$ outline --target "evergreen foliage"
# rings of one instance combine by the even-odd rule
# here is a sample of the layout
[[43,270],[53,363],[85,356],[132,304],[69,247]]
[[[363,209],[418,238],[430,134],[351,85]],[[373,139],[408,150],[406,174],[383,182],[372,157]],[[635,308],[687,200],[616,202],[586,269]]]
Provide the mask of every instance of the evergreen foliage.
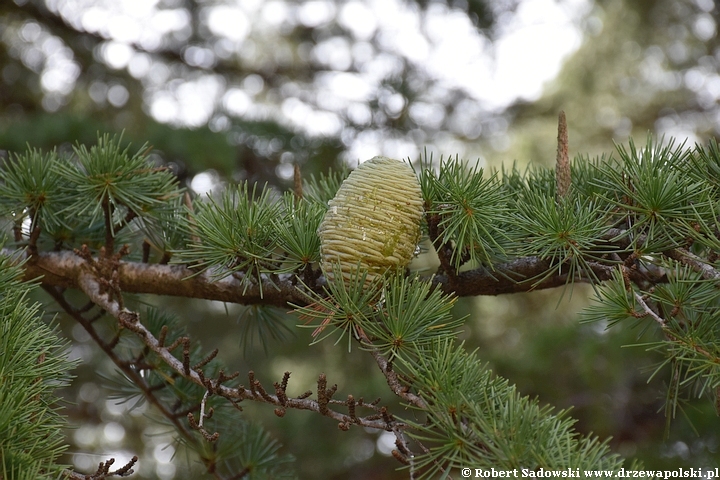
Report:
[[484,264],[490,265],[506,256],[502,244],[506,236],[507,194],[495,175],[486,180],[483,176],[483,169],[476,166],[468,171],[463,163],[457,158],[445,161],[441,159],[437,175],[430,166],[432,158],[428,159],[421,173],[421,183],[429,217],[430,227],[440,231],[435,248],[450,247],[452,264],[456,270],[468,262],[473,265]]
[[239,271],[258,280],[261,274],[271,270],[271,263],[276,244],[276,240],[273,222],[280,213],[280,203],[270,201],[270,191],[264,187],[258,195],[256,185],[250,188],[246,183],[222,193],[219,202],[209,198],[209,203],[195,202],[193,209],[190,213],[187,230],[193,239],[184,250],[177,251],[173,263],[189,263],[198,265],[198,273],[212,267],[217,268],[213,275],[220,278]]
[[[412,422],[414,429],[409,431],[410,437],[421,439],[429,450],[418,462],[417,468],[441,465],[446,466],[446,474],[452,469],[472,465],[476,468],[503,470],[542,468],[546,470],[587,469],[620,470],[625,462],[620,456],[609,453],[606,443],[592,437],[580,437],[572,428],[574,421],[563,411],[554,414],[549,406],[541,407],[536,399],[522,398],[507,380],[495,376],[462,346],[446,340],[436,342],[414,361],[402,361],[404,366],[416,381],[415,385],[428,406],[424,423]],[[436,470],[430,467],[419,478],[434,478]]]
[[[542,168],[503,171],[489,175],[452,157],[436,167],[426,160],[419,171],[428,235],[441,263],[435,275],[401,271],[367,283],[367,271],[326,279],[319,267],[318,225],[344,174],[313,177],[290,195],[242,182],[212,197],[181,204],[184,193],[167,170],[151,165],[141,149],[134,155],[115,138],[104,136],[93,148],[78,147],[68,156],[31,149],[8,160],[0,171],[0,211],[14,236],[14,250],[6,247],[0,260],[0,376],[0,443],[4,478],[34,478],[63,470],[56,462],[64,447],[61,432],[64,420],[52,391],[67,382],[72,363],[63,356],[64,343],[39,319],[40,307],[26,299],[30,284],[18,282],[19,274],[38,281],[59,306],[82,327],[117,366],[120,375],[107,381],[119,399],[153,405],[152,416],[174,428],[178,442],[216,478],[291,478],[291,459],[260,426],[246,421],[241,412],[244,401],[270,404],[279,418],[289,409],[309,410],[336,421],[341,431],[356,426],[391,431],[397,439],[394,456],[409,469],[410,478],[434,478],[462,467],[609,470],[637,467],[610,450],[607,442],[577,432],[568,412],[540,406],[541,400],[521,396],[508,380],[498,377],[457,339],[464,321],[452,312],[457,297],[539,289],[585,281],[597,286],[597,302],[585,314],[588,321],[641,323],[658,330],[663,339],[642,345],[665,355],[655,374],[671,365],[666,412],[673,419],[685,391],[716,401],[720,390],[717,269],[720,150],[716,144],[688,149],[650,139],[644,148],[618,146],[615,156],[574,160],[572,189],[557,199],[553,172]],[[217,349],[205,352],[179,319],[146,306],[133,293],[164,293],[251,305],[243,319],[246,337],[277,338],[288,332],[276,308],[295,308],[294,320],[314,329],[315,343],[332,337],[371,355],[392,392],[411,410],[402,413],[352,395],[340,400],[324,373],[318,375],[317,389],[294,397],[287,394],[291,371],[269,388],[250,371],[246,382],[220,362]],[[153,246],[162,252],[162,258],[138,260],[134,250]],[[77,296],[66,295],[67,288],[81,291],[90,303],[76,307]],[[126,474],[135,460],[111,473]],[[65,476],[80,478],[79,474],[65,469]]]
[[22,274],[22,267],[14,264],[18,257],[0,257],[0,477],[9,480],[56,478],[64,467],[56,462],[66,447],[63,430],[68,425],[55,390],[68,384],[74,363],[67,358],[67,341],[60,339],[54,329],[41,319],[41,305],[28,299],[28,292],[36,286],[18,281]]

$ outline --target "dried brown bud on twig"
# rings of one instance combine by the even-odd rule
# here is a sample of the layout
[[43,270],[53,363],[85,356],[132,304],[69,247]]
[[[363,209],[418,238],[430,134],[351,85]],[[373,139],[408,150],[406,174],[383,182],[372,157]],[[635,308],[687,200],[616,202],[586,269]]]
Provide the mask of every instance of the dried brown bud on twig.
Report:
[[558,199],[565,197],[569,191],[571,184],[571,169],[569,157],[569,145],[566,119],[564,111],[560,111],[558,122],[558,142],[556,162],[556,194]]

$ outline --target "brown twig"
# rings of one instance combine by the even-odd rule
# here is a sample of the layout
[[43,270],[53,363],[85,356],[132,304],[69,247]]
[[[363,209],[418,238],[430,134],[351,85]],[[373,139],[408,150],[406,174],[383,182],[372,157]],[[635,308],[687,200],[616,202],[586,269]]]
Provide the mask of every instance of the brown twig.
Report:
[[138,461],[138,456],[133,456],[131,460],[121,468],[111,472],[110,468],[114,463],[116,459],[112,458],[99,464],[98,468],[94,474],[90,475],[79,474],[79,473],[69,470],[65,470],[63,473],[64,478],[74,480],[103,480],[114,476],[121,477],[125,477],[134,473],[133,468]]
[[[395,395],[419,408],[424,409],[428,406],[422,398],[409,391],[408,387],[401,382],[397,372],[394,371],[390,362],[378,351],[370,348],[370,352],[387,381],[388,385]],[[372,347],[372,342],[364,332],[360,331],[360,340],[367,346]]]
[[159,410],[162,415],[170,420],[178,431],[187,439],[192,438],[190,433],[182,422],[178,421],[173,414],[156,396],[154,392],[158,389],[149,385],[136,369],[132,368],[128,363],[120,359],[109,343],[104,340],[90,322],[81,315],[65,298],[65,297],[52,287],[43,287],[46,292],[58,303],[63,310],[82,326],[89,335],[111,360],[142,392],[146,399]]
[[[192,382],[205,388],[207,380],[198,371],[191,368],[186,372],[182,361],[176,358],[170,351],[170,347],[162,347],[158,340],[139,320],[139,315],[135,312],[120,308],[118,302],[109,298],[106,292],[102,294],[98,280],[89,272],[84,272],[79,279],[80,287],[90,299],[118,320],[120,325],[138,335],[148,348],[157,354],[167,366],[177,374]],[[314,401],[305,396],[293,398],[287,398],[283,405],[278,397],[267,392],[261,393],[259,381],[255,380],[252,384],[252,389],[240,387],[232,388],[213,381],[214,393],[232,401],[239,401],[247,399],[293,409],[308,410],[316,412],[340,422],[346,422],[349,417],[326,406],[336,403],[329,400],[322,409],[319,401]],[[363,427],[386,430],[387,422],[380,418],[372,416],[359,417],[357,424]],[[325,398],[330,399],[334,393],[334,388],[325,390]],[[399,428],[403,427],[403,422],[394,421],[394,425]]]

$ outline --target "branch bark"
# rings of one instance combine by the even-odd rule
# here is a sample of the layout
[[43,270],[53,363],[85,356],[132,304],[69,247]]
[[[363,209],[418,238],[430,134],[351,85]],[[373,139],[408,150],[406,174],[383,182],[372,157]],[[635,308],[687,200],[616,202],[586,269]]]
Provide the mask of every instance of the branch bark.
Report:
[[[218,279],[219,271],[211,270],[199,274],[186,266],[120,261],[117,272],[120,290],[125,293],[165,295],[212,300],[248,305],[271,305],[286,309],[291,304],[302,306],[309,303],[308,299],[292,280],[291,276],[282,276],[275,283],[264,279],[262,287],[255,283],[249,285],[230,275]],[[461,296],[495,295],[545,289],[566,285],[568,278],[564,275],[552,276],[537,284],[533,279],[550,269],[550,261],[534,257],[522,257],[508,262],[496,265],[491,269],[483,267],[458,273],[453,276],[442,274],[433,276],[433,282],[446,292]],[[35,280],[46,286],[81,289],[81,277],[85,261],[73,252],[63,251],[59,252],[41,252],[26,261],[24,281]],[[610,279],[614,265],[594,262],[589,264],[596,278],[601,281]],[[575,280],[586,282],[595,281],[589,275]],[[3,249],[0,254],[13,255],[14,251]]]
[[[120,290],[125,293],[164,295],[213,300],[249,305],[273,305],[285,308],[289,302],[303,304],[308,301],[301,292],[291,282],[290,278],[276,282],[264,281],[261,292],[259,285],[255,284],[249,286],[231,275],[221,278],[214,278],[218,271],[208,271],[200,274],[182,265],[150,264],[135,262],[119,261],[118,278]],[[29,259],[25,266],[24,281],[38,280],[42,285],[76,289],[81,288],[81,277],[85,261],[73,252],[64,251],[60,252],[43,252]],[[12,256],[13,251],[2,249],[0,254]]]

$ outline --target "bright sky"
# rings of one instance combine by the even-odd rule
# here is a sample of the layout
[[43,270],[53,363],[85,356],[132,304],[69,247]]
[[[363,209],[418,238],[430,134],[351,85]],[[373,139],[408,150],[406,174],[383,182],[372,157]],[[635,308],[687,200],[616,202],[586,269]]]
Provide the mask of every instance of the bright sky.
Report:
[[[229,0],[204,8],[209,29],[220,38],[213,49],[192,46],[184,52],[187,61],[198,66],[211,67],[219,56],[239,55],[246,64],[269,58],[280,63],[293,54],[281,40],[289,25],[321,26],[335,19],[354,35],[352,44],[342,37],[332,37],[312,46],[309,57],[326,66],[328,72],[318,77],[313,85],[315,100],[311,102],[302,86],[290,85],[274,111],[257,96],[263,91],[263,79],[250,74],[241,85],[226,85],[222,76],[209,74],[177,79],[164,65],[152,63],[149,56],[130,47],[136,43],[149,52],[159,46],[161,35],[171,35],[182,42],[189,34],[190,17],[184,9],[158,9],[158,0],[45,0],[51,8],[79,27],[115,40],[106,43],[101,52],[106,62],[114,68],[125,69],[145,83],[147,111],[158,121],[187,126],[210,125],[219,129],[230,124],[228,117],[218,117],[218,107],[227,114],[256,119],[279,113],[282,121],[311,135],[341,135],[344,114],[360,125],[370,121],[371,113],[366,103],[374,94],[387,111],[402,110],[405,100],[397,93],[382,90],[382,80],[402,67],[400,58],[413,63],[430,77],[439,88],[425,92],[409,113],[419,126],[432,130],[444,120],[443,96],[450,89],[461,89],[469,96],[455,121],[467,138],[477,136],[477,117],[501,111],[517,99],[533,100],[539,97],[546,82],[556,77],[564,59],[578,49],[582,40],[580,21],[592,8],[591,0],[521,0],[515,12],[499,19],[499,35],[493,44],[480,35],[464,13],[431,2],[426,15],[421,15],[414,4],[398,0],[351,0],[343,2],[316,0],[288,4],[281,0]],[[418,147],[412,140],[384,138],[382,132],[364,130],[357,134],[349,147],[348,159],[362,159],[381,154],[402,158],[419,154]],[[78,73],[70,58],[64,58],[59,51],[55,68],[45,68],[42,81],[47,92],[63,95],[70,91]],[[130,99],[124,86],[98,83],[90,86],[90,96],[96,101],[120,107]],[[368,40],[374,36],[383,47],[379,52]],[[449,143],[440,147],[458,151],[448,136]],[[347,71],[353,63],[358,71]]]
[[[494,46],[478,35],[465,14],[439,5],[431,6],[423,26],[417,11],[400,0],[345,1],[337,10],[333,1],[306,1],[295,14],[300,22],[309,26],[321,25],[336,16],[343,25],[350,29],[360,43],[377,32],[386,48],[426,68],[430,74],[451,86],[460,86],[490,109],[502,109],[517,98],[532,100],[540,95],[544,83],[556,76],[563,60],[579,47],[582,36],[575,21],[590,9],[589,0],[522,0],[514,16],[504,21],[499,38]],[[140,71],[150,67],[141,59],[134,59],[126,43],[135,42],[152,49],[157,43],[158,33],[181,32],[190,20],[178,10],[157,11],[157,0],[123,0],[109,3],[97,1],[98,7],[84,8],[79,22],[85,29],[108,34],[117,40],[106,47],[103,53],[109,64],[121,68],[128,67]],[[281,28],[282,21],[291,13],[282,1],[238,0],[212,8],[207,18],[210,30],[232,42],[242,42],[247,39],[253,24],[266,24],[271,28]],[[196,102],[188,98],[173,108],[188,125],[207,121],[208,110],[202,107],[204,97],[216,95],[211,81],[203,85],[195,85],[185,94],[199,97]],[[316,53],[324,56],[330,65],[342,70],[343,63],[347,62],[346,45],[325,45]],[[334,81],[334,88],[346,96],[361,100],[363,88],[355,78],[344,76]],[[160,121],[168,121],[159,111],[168,109],[167,99],[161,96],[152,101],[162,103],[165,109],[151,108]],[[198,63],[211,58],[213,52],[197,52]],[[62,10],[69,2],[54,0],[50,2]],[[365,90],[370,87],[373,79],[370,73]],[[420,33],[422,26],[428,32],[427,37]]]
[[514,16],[504,24],[498,39],[493,46],[477,34],[465,15],[458,12],[431,9],[426,23],[433,44],[429,46],[418,32],[417,26],[401,20],[403,14],[400,7],[387,16],[381,15],[383,26],[394,33],[394,41],[399,49],[408,57],[426,66],[429,72],[452,85],[461,86],[474,97],[481,100],[489,109],[502,109],[518,98],[530,100],[539,98],[544,83],[557,75],[563,60],[580,46],[582,35],[574,21],[591,7],[586,0],[556,2],[552,0],[526,0],[521,2]]
[[[590,3],[584,0],[576,0],[559,3],[552,0],[534,0],[521,3],[516,15],[511,21],[495,46],[494,60],[491,64],[490,73],[483,79],[480,72],[483,66],[476,65],[477,73],[482,79],[473,92],[492,106],[502,108],[506,106],[517,98],[532,100],[539,98],[544,84],[558,74],[563,61],[581,46],[582,36],[577,20],[589,11]],[[462,61],[456,57],[455,61]]]

